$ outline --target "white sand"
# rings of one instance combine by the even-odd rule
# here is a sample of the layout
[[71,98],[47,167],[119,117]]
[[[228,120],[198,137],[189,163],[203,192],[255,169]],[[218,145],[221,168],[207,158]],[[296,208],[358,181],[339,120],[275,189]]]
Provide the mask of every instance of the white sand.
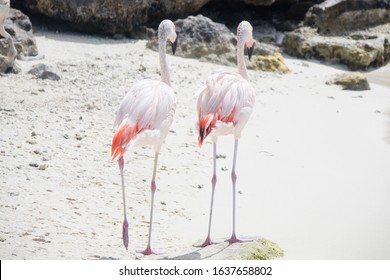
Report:
[[[149,215],[150,182],[153,162],[153,151],[149,148],[132,150],[127,153],[125,170],[130,238],[129,251],[124,250],[121,239],[122,203],[119,170],[116,163],[110,160],[110,146],[113,133],[114,112],[124,94],[134,81],[147,77],[159,79],[157,53],[145,48],[145,41],[114,40],[71,34],[57,34],[42,31],[36,34],[39,49],[45,56],[44,63],[57,66],[62,79],[58,82],[36,79],[26,73],[37,61],[19,62],[24,73],[0,78],[0,259],[83,259],[100,258],[131,259],[144,257],[134,253],[135,249],[146,247]],[[286,251],[285,259],[390,259],[390,85],[388,81],[390,67],[381,70],[380,84],[371,83],[372,90],[361,92],[343,91],[337,86],[328,86],[324,82],[343,70],[322,64],[286,58],[291,74],[281,75],[249,71],[250,79],[258,90],[255,110],[240,140],[237,167],[238,179],[237,230],[242,235],[261,236],[276,242]],[[170,257],[190,254],[197,250],[191,245],[206,236],[211,189],[212,147],[210,140],[199,150],[194,124],[196,118],[194,93],[206,77],[221,66],[169,55],[172,84],[178,96],[177,113],[170,133],[160,154],[152,245]],[[218,177],[212,234],[216,237],[229,237],[231,230],[231,191],[230,172],[234,139],[225,136],[219,140],[218,154],[227,156],[218,160]],[[48,166],[44,170],[30,166],[30,162]],[[369,76],[374,83],[376,75],[373,71]]]

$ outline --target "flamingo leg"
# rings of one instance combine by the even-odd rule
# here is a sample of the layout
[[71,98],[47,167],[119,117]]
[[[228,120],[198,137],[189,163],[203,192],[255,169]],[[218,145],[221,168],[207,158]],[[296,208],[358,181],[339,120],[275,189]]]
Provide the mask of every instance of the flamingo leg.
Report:
[[236,221],[236,184],[237,176],[235,171],[236,169],[236,163],[238,144],[238,139],[235,139],[234,153],[233,164],[231,175],[233,188],[233,225],[232,236],[227,240],[230,244],[240,242],[248,242],[253,241],[250,239],[238,239],[236,235],[235,229]]
[[154,166],[152,179],[151,184],[151,203],[150,216],[149,231],[148,242],[147,246],[145,250],[137,250],[137,253],[141,253],[145,255],[158,254],[160,254],[160,252],[157,252],[151,249],[151,237],[152,229],[153,213],[154,197],[156,189],[155,177],[156,177],[157,166],[158,156],[159,155],[156,151],[155,155]]
[[216,182],[217,182],[216,171],[216,143],[213,143],[213,176],[211,181],[212,185],[212,190],[211,201],[210,210],[209,221],[208,230],[208,234],[205,241],[201,244],[196,246],[197,247],[205,247],[209,245],[216,244],[216,242],[211,241],[210,237],[212,220],[213,206],[214,197]]
[[121,175],[122,191],[123,202],[124,212],[124,219],[122,233],[123,243],[126,249],[128,249],[128,244],[129,240],[128,233],[128,225],[126,213],[126,203],[125,194],[124,177],[123,173],[124,165],[124,160],[122,155],[121,157],[119,157],[118,163],[120,170]]

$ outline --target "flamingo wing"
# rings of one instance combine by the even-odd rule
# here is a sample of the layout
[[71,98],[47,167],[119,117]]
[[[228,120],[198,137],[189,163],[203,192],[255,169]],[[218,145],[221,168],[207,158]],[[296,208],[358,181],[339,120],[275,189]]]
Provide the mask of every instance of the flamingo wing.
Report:
[[198,115],[199,143],[200,147],[205,137],[212,132],[222,135],[231,133],[235,133],[235,137],[239,137],[242,129],[248,120],[255,102],[255,90],[248,81],[243,78],[238,74],[224,71],[220,71],[212,75],[207,79],[206,84],[198,92],[198,100],[197,105]]
[[176,98],[172,88],[163,82],[148,79],[136,82],[123,99],[117,111],[115,123],[118,127],[113,139],[112,146],[112,158],[115,159],[118,155],[123,155],[128,146],[141,145],[154,145],[155,149],[159,149],[168,132],[174,116],[176,104]]

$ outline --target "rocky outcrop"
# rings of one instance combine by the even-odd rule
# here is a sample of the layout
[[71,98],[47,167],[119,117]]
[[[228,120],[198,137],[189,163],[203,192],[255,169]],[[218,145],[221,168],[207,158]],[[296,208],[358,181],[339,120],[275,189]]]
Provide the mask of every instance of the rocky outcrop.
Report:
[[387,64],[390,60],[390,33],[382,32],[380,30],[390,30],[390,24],[359,32],[353,32],[345,36],[319,35],[315,28],[307,27],[303,27],[286,34],[284,41],[284,49],[288,54],[304,58],[314,58],[327,61],[333,63],[339,63],[347,65],[351,70],[365,70],[370,67],[380,67]]
[[[236,39],[235,35],[224,25],[219,23],[214,22],[210,19],[201,15],[196,16],[190,16],[185,19],[180,19],[174,22],[176,27],[176,31],[178,35],[178,48],[176,54],[183,57],[200,59],[204,61],[210,61],[222,64],[229,65],[236,62],[236,58],[235,49]],[[147,47],[157,50],[158,46],[157,38],[154,38],[147,43]]]
[[[8,61],[6,56],[4,56],[0,55],[0,75],[4,75],[1,73],[5,73],[8,67]],[[9,73],[17,74],[21,72],[21,69],[19,65],[15,62],[13,66],[12,71]]]
[[275,3],[276,2],[278,1],[276,0],[240,0],[246,4],[248,4],[258,6],[269,6]]
[[79,30],[94,32],[98,31],[111,34],[122,33],[130,34],[135,31],[139,27],[151,22],[158,22],[167,17],[181,17],[196,11],[211,0],[196,0],[192,1],[172,0],[147,0],[143,1],[123,0],[86,0],[82,1],[76,0],[14,0],[20,5],[35,13],[43,14],[51,18],[63,21],[68,23]]
[[347,30],[355,30],[373,26],[390,22],[390,0],[366,0],[362,1],[348,0],[328,0],[320,4],[312,6],[308,11],[306,15],[305,22],[306,25],[317,27],[320,33],[341,33]]
[[46,79],[54,81],[57,81],[61,79],[57,69],[51,66],[44,64],[40,63],[42,64],[38,64],[32,67],[27,73],[32,75],[40,79]]
[[[237,62],[236,45],[237,44],[236,35],[229,30],[225,25],[215,22],[208,18],[201,15],[191,16],[175,21],[176,31],[178,35],[178,46],[176,55],[188,58],[195,58],[203,61],[207,61],[224,65],[235,66]],[[251,69],[256,69],[266,71],[271,70],[265,70],[263,64],[265,63],[269,66],[274,63],[269,60],[276,53],[280,53],[280,49],[271,45],[255,41],[255,46],[253,54],[253,60],[259,63],[253,64]],[[147,42],[146,46],[154,50],[158,51],[158,45],[157,38],[155,37]],[[261,55],[261,59],[256,57]]]
[[[33,34],[32,25],[29,17],[20,11],[15,9],[11,8],[8,16],[5,21],[5,28],[8,33],[12,36],[14,43],[19,55],[28,56],[36,56],[38,53],[36,42]],[[0,55],[6,56],[9,48],[7,40],[1,37],[0,38]]]
[[358,91],[369,90],[370,88],[368,81],[366,77],[366,76],[359,72],[354,72],[356,73],[344,73],[339,75],[334,79],[331,80],[326,83],[328,84],[332,84],[341,85],[344,90],[351,90]]
[[250,69],[268,72],[274,72],[282,74],[285,74],[289,72],[289,70],[281,53],[277,52],[272,53],[264,55],[255,55],[251,62],[249,62],[247,68]]
[[304,20],[304,24],[293,31],[286,34],[284,42],[284,49],[288,54],[300,57],[309,58],[314,58],[331,62],[332,63],[341,63],[346,65],[353,70],[365,70],[370,67],[380,67],[386,64],[390,61],[390,0],[369,0],[363,1],[341,0],[328,0],[320,4],[315,5],[309,9]]

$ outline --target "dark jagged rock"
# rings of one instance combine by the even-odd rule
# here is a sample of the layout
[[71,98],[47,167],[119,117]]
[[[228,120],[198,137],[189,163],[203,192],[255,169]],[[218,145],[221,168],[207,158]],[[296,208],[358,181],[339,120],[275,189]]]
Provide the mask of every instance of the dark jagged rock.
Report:
[[390,32],[390,24],[380,26],[361,32],[352,32],[346,36],[323,36],[317,33],[316,29],[309,27],[301,27],[294,31],[286,34],[284,41],[284,50],[291,55],[304,58],[314,58],[327,61],[333,63],[341,63],[346,65],[353,70],[365,70],[370,67],[380,67],[387,64],[390,60],[390,33],[386,33],[385,29]]
[[56,69],[54,67],[46,65],[41,63],[42,64],[38,64],[32,67],[27,73],[32,75],[36,77],[37,78],[43,79],[47,79],[51,80],[56,81],[61,79],[59,74],[58,74]]
[[[208,18],[201,15],[196,16],[190,16],[185,19],[176,20],[175,24],[179,42],[176,55],[189,58],[196,58],[202,61],[209,61],[215,63],[226,65],[235,66],[237,62],[236,43],[237,45],[236,35],[229,30],[225,25],[215,22]],[[280,72],[284,73],[288,71],[284,64],[284,60],[280,53],[280,48],[255,40],[255,46],[253,54],[253,62],[248,62],[248,68],[256,70],[267,71]],[[158,47],[158,42],[156,37],[147,42],[147,47],[157,51]]]
[[312,6],[306,14],[305,23],[307,25],[317,27],[320,33],[328,33],[343,32],[346,30],[353,30],[360,29],[390,22],[390,0],[367,0],[363,1],[349,0],[328,0],[320,4]]
[[18,4],[35,13],[43,14],[51,18],[69,23],[75,28],[85,31],[92,32],[102,32],[110,34],[116,34],[120,33],[129,34],[136,31],[136,29],[150,22],[158,22],[167,17],[179,17],[187,15],[199,9],[210,0],[197,0],[193,1],[171,0],[147,0],[143,1],[121,0],[19,0],[15,0]]
[[[212,61],[218,63],[227,65],[235,63],[236,59],[235,49],[236,39],[235,35],[224,25],[220,23],[217,23],[208,18],[201,15],[196,16],[190,16],[185,19],[182,19],[175,21],[176,31],[178,35],[179,44],[177,51],[177,55],[190,58],[198,58],[205,61]],[[158,46],[157,38],[155,38],[147,43],[147,47],[157,50]]]
[[[8,61],[6,56],[4,56],[0,55],[0,74],[5,73],[8,67]],[[12,71],[9,73],[17,74],[21,72],[21,69],[19,65],[15,62],[13,66]]]
[[[36,42],[33,34],[32,25],[29,17],[20,11],[15,9],[11,8],[8,16],[5,21],[5,28],[8,33],[12,36],[14,43],[19,55],[21,54],[25,56],[36,56],[38,53]],[[7,40],[1,37],[0,38],[0,54],[6,57],[9,47]]]
[[341,0],[328,0],[320,4],[315,5],[307,12],[304,24],[293,31],[286,34],[284,42],[284,50],[291,55],[307,58],[315,58],[335,63],[341,63],[346,65],[353,70],[365,70],[370,67],[381,67],[390,61],[390,0],[369,0],[363,1]]

